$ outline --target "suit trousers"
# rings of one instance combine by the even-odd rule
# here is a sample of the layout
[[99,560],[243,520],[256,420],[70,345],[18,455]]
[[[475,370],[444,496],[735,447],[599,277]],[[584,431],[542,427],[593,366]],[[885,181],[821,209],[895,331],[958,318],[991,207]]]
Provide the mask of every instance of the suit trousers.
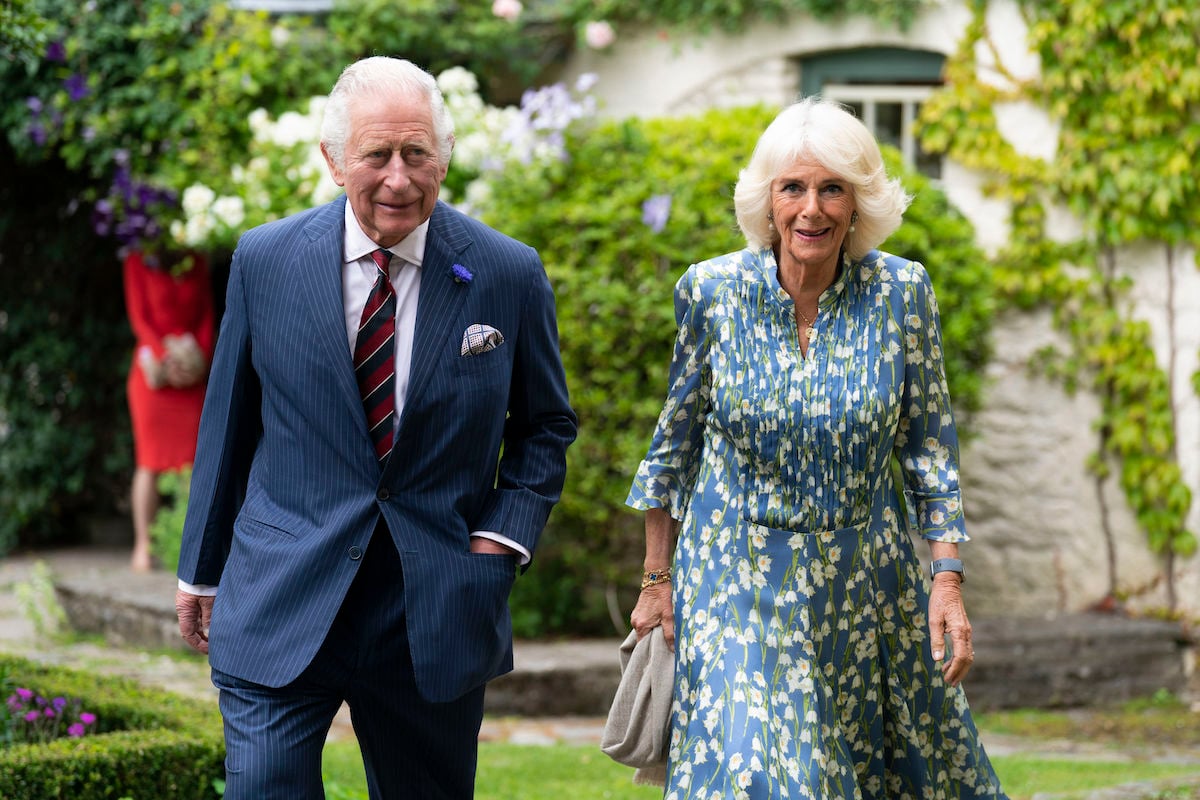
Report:
[[468,800],[473,797],[478,734],[482,720],[484,690],[482,686],[449,703],[431,703],[421,699],[415,684],[406,628],[401,562],[385,524],[380,519],[358,573],[321,648],[310,665],[291,683],[278,689],[251,683],[213,669],[213,681],[218,689],[227,750],[225,800],[306,800],[323,798],[320,755],[332,721],[344,700],[349,705],[352,724],[361,749],[371,800]]

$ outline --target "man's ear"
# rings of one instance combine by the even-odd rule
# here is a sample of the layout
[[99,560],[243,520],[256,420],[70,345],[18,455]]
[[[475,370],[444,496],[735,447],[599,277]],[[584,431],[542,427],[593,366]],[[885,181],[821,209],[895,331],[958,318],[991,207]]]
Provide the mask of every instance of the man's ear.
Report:
[[344,176],[342,171],[336,164],[331,156],[325,143],[323,141],[320,145],[321,152],[326,162],[332,178],[336,185],[340,187],[344,187]]

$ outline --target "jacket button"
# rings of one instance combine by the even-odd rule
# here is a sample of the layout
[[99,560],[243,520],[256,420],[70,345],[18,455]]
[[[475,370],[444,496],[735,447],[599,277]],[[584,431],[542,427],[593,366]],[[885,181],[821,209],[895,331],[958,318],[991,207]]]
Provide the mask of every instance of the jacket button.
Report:
[[387,501],[390,497],[390,492],[388,488],[384,487],[377,490],[377,499],[381,501]]
[[361,559],[362,555],[362,550],[357,546],[351,546],[348,551],[348,554],[351,560],[357,560]]

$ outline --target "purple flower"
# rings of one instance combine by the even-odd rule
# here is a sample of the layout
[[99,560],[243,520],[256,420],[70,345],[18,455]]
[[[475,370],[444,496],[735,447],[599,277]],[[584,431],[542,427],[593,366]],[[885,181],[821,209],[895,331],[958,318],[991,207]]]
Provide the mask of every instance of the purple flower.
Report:
[[26,701],[30,700],[34,695],[33,691],[26,688],[18,688],[16,691],[17,696]]
[[45,61],[61,63],[66,62],[66,51],[64,43],[60,40],[54,40],[48,44],[44,55]]
[[72,101],[77,101],[81,100],[89,94],[86,77],[75,72],[63,81],[63,85]]
[[456,283],[469,284],[473,279],[473,273],[463,265],[455,263],[452,267],[452,273]]
[[33,116],[39,116],[43,109],[43,103],[41,99],[35,96],[29,96],[26,100],[26,105]]
[[40,716],[38,711],[32,710],[27,712],[24,716],[24,720],[27,722],[34,722],[38,720]]
[[95,723],[96,719],[96,715],[89,712],[82,712],[79,716],[80,721],[85,725],[90,725]]
[[53,698],[52,704],[55,709],[62,710],[67,705],[67,701],[63,696]]
[[74,723],[68,727],[67,732],[69,737],[76,738],[83,736],[85,731],[84,725],[80,723]]
[[34,144],[40,147],[45,144],[47,137],[44,127],[38,124],[28,126],[27,133]]
[[672,201],[672,194],[658,194],[650,197],[642,204],[642,222],[649,227],[655,233],[659,233],[665,228],[670,216]]

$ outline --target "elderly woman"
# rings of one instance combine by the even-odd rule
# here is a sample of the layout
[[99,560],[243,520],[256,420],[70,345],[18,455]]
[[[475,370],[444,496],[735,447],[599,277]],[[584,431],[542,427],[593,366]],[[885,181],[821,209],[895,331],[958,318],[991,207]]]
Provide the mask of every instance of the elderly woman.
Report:
[[[877,142],[860,122],[833,102],[809,99],[785,109],[764,132],[735,189],[736,214],[748,248],[689,267],[674,290],[678,328],[667,400],[627,501],[646,512],[646,570],[632,622],[641,637],[658,625],[677,651],[666,798],[1004,798],[958,685],[973,663],[970,628],[959,589],[964,576],[957,545],[967,541],[958,484],[957,441],[944,374],[937,305],[927,272],[920,264],[873,249],[898,227],[909,197],[885,174]],[[915,530],[930,543],[933,575],[929,586],[908,533]],[[903,476],[903,506],[893,476],[893,457]]]

